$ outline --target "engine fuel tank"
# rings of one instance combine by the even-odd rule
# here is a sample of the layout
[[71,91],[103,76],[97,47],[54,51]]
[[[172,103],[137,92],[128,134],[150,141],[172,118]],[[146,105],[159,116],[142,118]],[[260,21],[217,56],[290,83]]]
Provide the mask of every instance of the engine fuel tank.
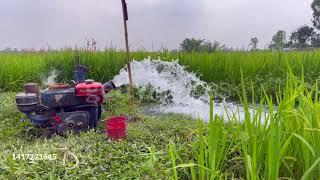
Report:
[[92,80],[86,80],[85,83],[81,83],[77,84],[75,88],[76,88],[76,95],[79,96],[103,96],[105,94],[104,87],[101,83],[95,82]]
[[80,83],[75,86],[76,90],[76,96],[83,97],[87,98],[86,99],[86,102],[90,104],[101,104],[104,102],[104,98],[105,92],[104,87],[101,83],[95,82],[92,80],[87,80],[83,83]]
[[64,107],[82,105],[87,104],[85,98],[77,97],[76,95],[75,88],[67,88],[67,89],[47,90],[42,91],[41,94],[41,102],[44,106],[51,107]]

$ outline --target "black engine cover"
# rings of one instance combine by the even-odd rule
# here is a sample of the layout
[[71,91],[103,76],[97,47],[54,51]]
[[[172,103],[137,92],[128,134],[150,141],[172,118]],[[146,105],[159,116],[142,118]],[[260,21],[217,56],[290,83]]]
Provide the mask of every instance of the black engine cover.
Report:
[[76,111],[72,112],[65,112],[60,114],[61,120],[62,118],[62,123],[58,124],[57,131],[58,134],[64,134],[71,131],[72,132],[77,133],[81,131],[85,131],[89,129],[89,121],[90,115],[88,112],[84,111]]

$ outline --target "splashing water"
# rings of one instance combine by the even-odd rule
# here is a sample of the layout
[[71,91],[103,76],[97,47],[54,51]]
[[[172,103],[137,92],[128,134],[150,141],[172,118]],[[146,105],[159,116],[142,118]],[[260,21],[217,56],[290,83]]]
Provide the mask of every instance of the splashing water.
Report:
[[[195,118],[199,117],[208,122],[210,116],[209,93],[209,89],[207,84],[199,79],[194,73],[187,72],[184,66],[179,65],[178,61],[168,62],[157,60],[150,60],[150,58],[142,61],[135,61],[131,62],[132,76],[135,86],[145,87],[152,86],[155,91],[160,94],[166,94],[168,91],[171,98],[170,103],[162,99],[160,105],[149,107],[151,111],[159,113],[175,113],[191,115]],[[227,120],[230,116],[235,115],[240,121],[244,119],[244,112],[243,108],[231,103],[221,102],[223,103],[214,103],[214,114],[221,116]],[[114,77],[114,82],[116,86],[127,85],[128,83],[128,76],[127,69],[125,66],[118,75]],[[201,92],[200,95],[196,93],[198,88]]]

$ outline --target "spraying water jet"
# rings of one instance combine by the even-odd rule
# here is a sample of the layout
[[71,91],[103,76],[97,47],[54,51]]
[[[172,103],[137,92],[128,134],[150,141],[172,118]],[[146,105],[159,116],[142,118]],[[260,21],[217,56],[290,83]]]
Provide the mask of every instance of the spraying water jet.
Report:
[[[185,67],[180,65],[176,59],[176,61],[168,62],[160,60],[152,60],[149,58],[141,61],[134,61],[131,63],[133,72],[132,76],[135,80],[135,86],[140,87],[140,91],[149,90],[151,86],[160,100],[158,104],[154,105],[148,105],[142,108],[147,112],[152,112],[152,114],[174,113],[191,115],[194,118],[200,118],[208,122],[210,116],[209,93],[211,89],[208,84],[202,81],[193,73],[188,72]],[[223,117],[226,121],[234,115],[240,120],[244,120],[244,110],[242,106],[224,101],[220,103],[214,103],[214,114]],[[114,82],[117,87],[129,84],[127,77],[128,75],[127,69],[123,68],[118,75],[114,77]]]

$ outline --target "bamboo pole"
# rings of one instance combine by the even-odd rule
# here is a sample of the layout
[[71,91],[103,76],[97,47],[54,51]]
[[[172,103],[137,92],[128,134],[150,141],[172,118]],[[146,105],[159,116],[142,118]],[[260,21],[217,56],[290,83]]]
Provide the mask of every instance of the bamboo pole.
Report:
[[132,101],[132,108],[134,115],[135,113],[135,101],[134,94],[133,83],[131,71],[130,58],[129,42],[128,37],[128,30],[127,26],[128,16],[127,5],[125,0],[121,0],[122,2],[123,17],[124,25],[125,44],[126,52],[126,60],[128,72],[129,83],[130,93]]

